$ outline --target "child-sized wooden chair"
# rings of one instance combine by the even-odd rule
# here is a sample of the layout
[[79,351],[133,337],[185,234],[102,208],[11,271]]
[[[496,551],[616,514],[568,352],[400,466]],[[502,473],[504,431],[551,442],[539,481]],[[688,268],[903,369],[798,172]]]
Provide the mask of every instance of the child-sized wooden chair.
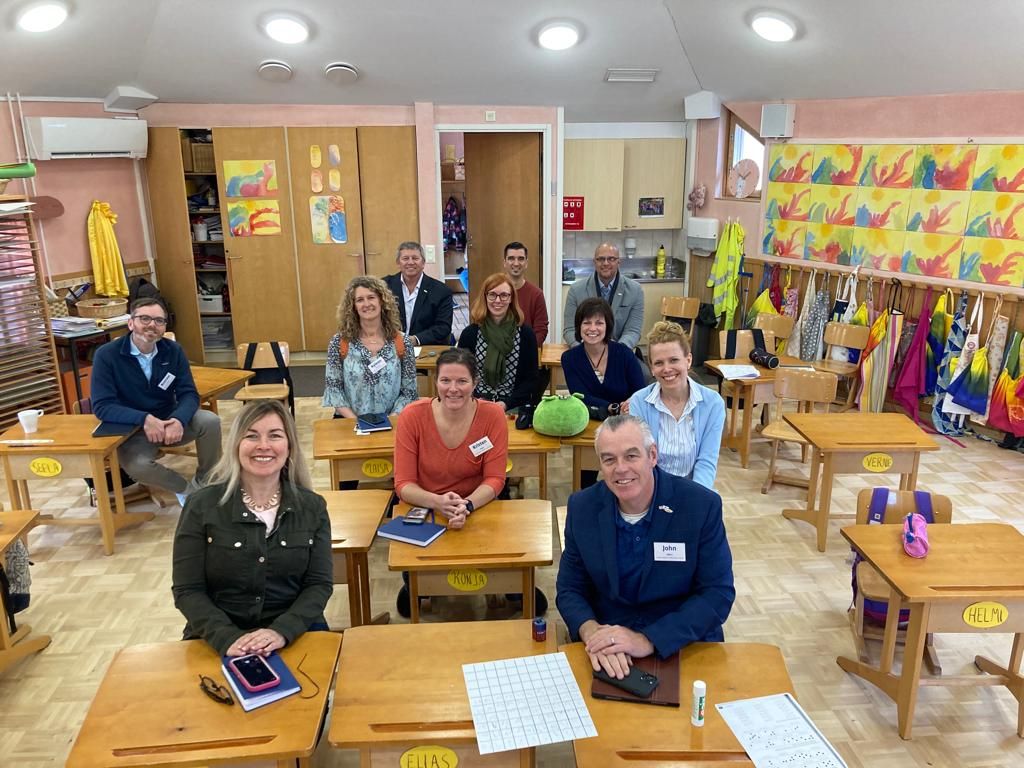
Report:
[[841,401],[839,412],[844,412],[853,408],[859,385],[859,363],[853,363],[833,360],[831,356],[833,347],[838,346],[863,351],[867,345],[870,329],[866,326],[860,326],[846,323],[830,322],[825,325],[824,340],[826,347],[824,358],[811,364],[820,371],[833,373],[846,381],[847,389],[846,401]]

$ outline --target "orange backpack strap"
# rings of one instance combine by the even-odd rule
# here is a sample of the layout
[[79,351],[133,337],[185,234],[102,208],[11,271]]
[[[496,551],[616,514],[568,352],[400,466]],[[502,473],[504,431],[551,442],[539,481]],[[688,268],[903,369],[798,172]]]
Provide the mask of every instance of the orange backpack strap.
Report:
[[343,363],[348,353],[349,349],[349,344],[347,340],[341,337],[339,345],[339,349],[340,361]]
[[395,336],[396,357],[400,360],[403,358],[406,350],[403,334],[400,333]]

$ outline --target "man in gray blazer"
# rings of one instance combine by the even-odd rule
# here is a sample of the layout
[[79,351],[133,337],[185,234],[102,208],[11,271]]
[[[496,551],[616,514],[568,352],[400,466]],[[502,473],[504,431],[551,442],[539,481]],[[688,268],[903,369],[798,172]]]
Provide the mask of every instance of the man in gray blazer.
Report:
[[595,271],[594,275],[575,281],[568,291],[563,320],[563,340],[571,346],[578,343],[575,338],[575,316],[578,305],[585,299],[591,297],[602,297],[610,304],[614,320],[614,327],[609,338],[634,349],[640,341],[643,326],[644,304],[642,289],[639,283],[620,274],[618,269],[620,257],[619,250],[614,244],[602,243],[596,248],[594,257]]

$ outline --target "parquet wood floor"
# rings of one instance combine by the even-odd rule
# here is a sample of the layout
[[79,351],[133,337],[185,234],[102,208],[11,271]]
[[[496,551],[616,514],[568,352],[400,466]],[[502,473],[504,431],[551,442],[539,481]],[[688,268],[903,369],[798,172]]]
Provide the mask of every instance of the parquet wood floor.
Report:
[[[993,688],[921,688],[912,741],[902,742],[897,735],[895,705],[869,685],[844,674],[834,662],[838,654],[855,654],[846,614],[850,601],[850,557],[838,533],[839,521],[832,522],[827,553],[816,553],[811,526],[782,519],[779,510],[802,502],[802,490],[777,485],[768,496],[760,493],[768,462],[768,444],[754,442],[749,470],[741,470],[736,453],[722,455],[718,477],[734,559],[738,598],[725,628],[727,640],[765,642],[781,646],[801,703],[852,768],[992,768],[1024,765],[1024,742],[1015,736],[1016,704],[1006,690]],[[34,767],[62,765],[114,651],[126,645],[179,638],[184,621],[173,606],[170,591],[170,551],[179,508],[170,500],[151,523],[118,534],[117,554],[104,557],[98,529],[41,527],[29,536],[34,567],[32,606],[18,618],[53,636],[52,646],[0,676],[0,766]],[[942,439],[943,450],[923,456],[919,487],[953,496],[956,521],[1004,520],[1024,530],[1024,456],[969,438],[964,449]],[[938,635],[936,643],[945,674],[974,674],[973,655],[983,653],[1004,661],[1009,655],[1010,635]],[[35,506],[65,516],[93,515],[82,481],[38,481],[30,485]],[[373,613],[390,609],[393,621],[400,621],[393,608],[401,577],[386,570],[386,543],[378,542],[371,553]],[[426,620],[512,617],[512,607],[488,609],[482,598],[437,600]],[[555,505],[564,505],[570,489],[572,452],[565,450],[549,460],[549,485]],[[833,512],[851,512],[862,477],[840,476],[833,495]],[[312,421],[327,414],[313,397],[298,400],[299,427],[309,456]],[[322,743],[313,763],[318,766],[356,766],[357,754],[332,750]],[[347,627],[347,587],[340,586],[327,609],[332,627]],[[571,748],[561,745],[539,750],[540,766],[572,766]],[[538,573],[538,583],[550,599],[549,623],[554,624],[554,566]],[[313,467],[316,487],[328,488],[328,467],[320,461]],[[229,421],[238,407],[232,401],[221,401],[221,417]],[[526,496],[537,496],[536,480],[525,482]],[[188,469],[190,459],[177,457],[173,461]],[[784,471],[799,471],[797,463],[782,467]]]

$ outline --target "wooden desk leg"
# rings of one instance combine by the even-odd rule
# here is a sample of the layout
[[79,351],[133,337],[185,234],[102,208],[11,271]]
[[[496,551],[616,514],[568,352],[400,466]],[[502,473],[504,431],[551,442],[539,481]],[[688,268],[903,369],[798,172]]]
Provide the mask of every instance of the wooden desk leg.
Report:
[[17,484],[19,491],[21,505],[20,509],[31,509],[31,501],[29,491],[28,481],[23,479],[17,481]]
[[346,577],[348,588],[348,595],[350,618],[350,626],[353,627],[364,625],[361,601],[361,586],[359,582],[359,576],[355,561],[355,553],[346,553],[345,557],[346,573]]
[[416,571],[409,571],[409,578],[410,608],[410,622],[414,624],[419,623],[419,598],[418,575]]
[[12,509],[16,510],[26,508],[21,505],[21,502],[18,483],[12,478],[12,474],[9,462],[5,454],[3,458],[3,464],[4,474],[8,496]]
[[832,453],[824,454],[820,498],[817,513],[816,525],[817,531],[817,548],[819,552],[825,552],[830,512],[830,504],[833,480],[832,461]]
[[97,511],[102,535],[104,550],[107,555],[114,555],[114,536],[116,530],[110,505],[109,490],[107,486],[103,456],[98,453],[94,453],[90,456],[92,470],[92,474],[97,500]]
[[523,570],[523,619],[533,620],[535,612],[534,568],[528,567]]
[[520,750],[520,768],[535,768],[536,763],[535,758],[535,748],[528,748],[526,749]]
[[329,462],[330,468],[330,489],[333,491],[338,490],[341,482],[339,462],[332,460]]
[[813,447],[811,464],[808,482],[807,499],[805,509],[783,509],[782,514],[786,519],[799,520],[815,525],[817,520],[815,508],[817,493],[818,480],[821,467],[821,453]]
[[115,533],[123,528],[140,524],[152,520],[156,515],[151,512],[126,512],[118,458],[115,450],[107,459],[113,486],[112,490],[115,500],[115,506],[111,517]]
[[921,453],[915,450],[912,467],[909,477],[907,490],[911,491],[916,490]]
[[898,694],[896,699],[898,715],[898,728],[900,737],[906,740],[911,738],[912,722],[918,693],[924,645],[931,605],[927,603],[910,604],[910,617],[903,657],[903,667],[898,686]]
[[31,627],[26,624],[20,625],[18,631],[12,635],[8,634],[6,613],[1,613],[0,628],[0,673],[24,658],[45,649],[51,642],[51,637],[47,635],[42,635],[35,637],[30,637]]
[[210,411],[215,414],[219,414],[218,410],[217,399],[212,397],[204,403],[205,407]]
[[743,411],[741,441],[740,446],[741,466],[747,469],[749,462],[749,458],[752,430],[753,394],[752,388],[749,393],[749,397],[745,398]]
[[883,675],[891,672],[895,654],[895,649],[898,631],[899,617],[901,602],[901,595],[891,588],[888,600],[888,605],[879,665],[879,670]]
[[1014,635],[1014,640],[1008,665],[1004,668],[986,657],[976,656],[975,663],[979,670],[994,676],[1001,676],[1007,679],[1006,685],[1018,703],[1018,713],[1017,736],[1024,739],[1024,678],[1020,674],[1022,659],[1024,655],[1024,635],[1018,633]]
[[[573,465],[572,488],[573,492],[580,490],[581,486],[581,479],[582,451],[585,449],[581,446],[573,446]],[[547,498],[543,496],[541,498]]]
[[[539,452],[538,457],[539,495],[539,499],[547,499],[547,461],[548,457],[546,452]],[[525,483],[522,489],[525,490]]]

